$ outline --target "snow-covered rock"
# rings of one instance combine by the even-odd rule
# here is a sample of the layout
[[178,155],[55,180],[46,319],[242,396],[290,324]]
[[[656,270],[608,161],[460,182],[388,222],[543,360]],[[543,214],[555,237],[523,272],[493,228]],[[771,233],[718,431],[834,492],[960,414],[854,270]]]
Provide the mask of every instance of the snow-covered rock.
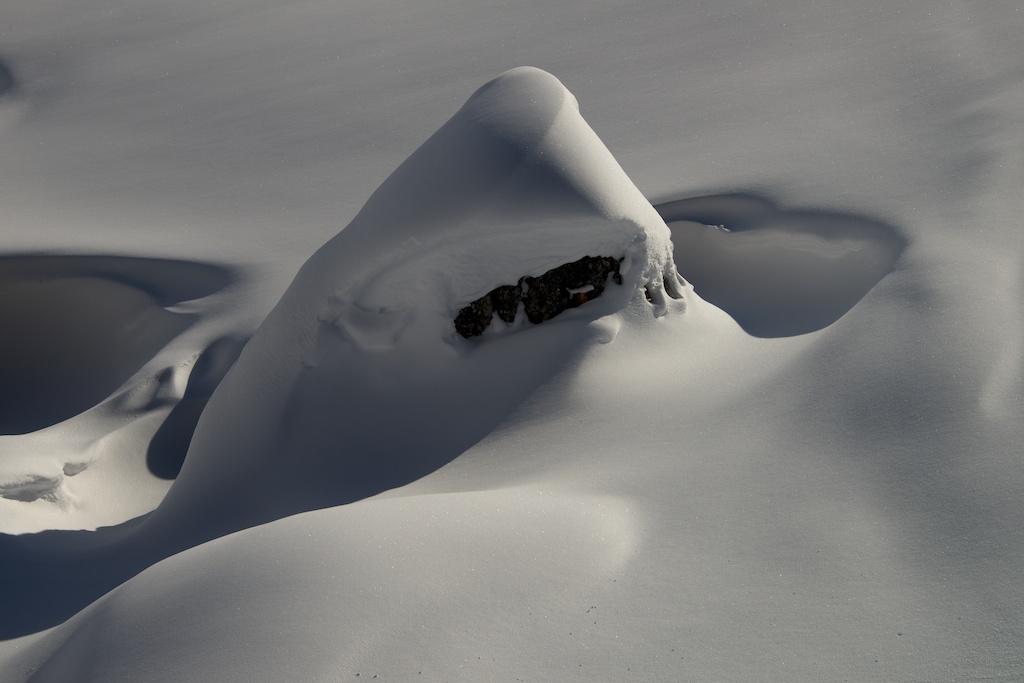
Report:
[[[482,437],[565,360],[595,338],[607,339],[607,326],[589,324],[629,305],[660,317],[672,306],[681,310],[684,287],[674,268],[669,230],[581,116],[575,97],[553,76],[536,68],[517,68],[499,76],[476,91],[465,105],[382,184],[351,223],[309,259],[208,403],[177,482],[147,524],[156,534],[181,537],[184,545],[300,511],[355,500],[409,482],[446,463]],[[497,287],[539,275],[589,256],[617,259],[621,285],[537,328],[529,323],[523,309],[511,326],[494,326],[481,337],[467,341],[454,329],[457,312]]]

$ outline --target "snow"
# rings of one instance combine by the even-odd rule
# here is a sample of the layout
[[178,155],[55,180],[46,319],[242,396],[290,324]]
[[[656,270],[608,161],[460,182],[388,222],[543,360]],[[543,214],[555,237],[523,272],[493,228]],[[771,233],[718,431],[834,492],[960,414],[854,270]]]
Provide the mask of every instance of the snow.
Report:
[[[588,255],[609,254],[622,259],[623,287],[596,305],[564,313],[565,320],[609,314],[629,301],[663,315],[668,305],[664,282],[671,277],[673,294],[681,286],[672,264],[669,230],[579,116],[573,96],[553,77],[537,69],[515,69],[487,83],[379,188],[353,222],[311,257],[249,344],[204,411],[180,476],[145,526],[160,536],[189,535],[188,544],[296,512],[356,500],[422,476],[471,445],[546,378],[553,364],[583,342],[586,332],[564,324],[524,342],[514,334],[473,344],[456,337],[453,320],[458,309],[496,287]],[[401,429],[388,426],[401,415]],[[646,304],[645,289],[657,305]]]
[[[166,5],[100,0],[73,13],[53,1],[0,8],[0,426],[0,679],[43,681],[314,680],[1018,680],[1021,676],[1024,409],[1021,211],[1024,11],[1013,2],[721,3],[343,3],[244,0]],[[622,258],[623,285],[539,325],[498,322],[473,340],[455,334],[453,316],[480,295],[587,255]]]
[[[707,300],[723,308],[751,335],[771,337],[785,337],[816,331],[837,321],[894,268],[907,243],[896,228],[868,218],[818,211],[783,211],[765,199],[743,195],[681,199],[659,205],[658,210],[671,227],[676,261]],[[724,221],[722,225],[703,222]]]

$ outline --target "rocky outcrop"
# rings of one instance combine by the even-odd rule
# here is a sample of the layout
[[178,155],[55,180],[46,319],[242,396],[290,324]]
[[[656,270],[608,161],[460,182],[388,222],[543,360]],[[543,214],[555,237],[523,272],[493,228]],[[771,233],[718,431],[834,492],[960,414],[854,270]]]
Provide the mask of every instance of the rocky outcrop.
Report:
[[521,301],[528,319],[531,323],[538,324],[554,317],[567,309],[577,307],[601,295],[610,276],[616,284],[622,284],[622,278],[619,272],[620,260],[610,257],[596,256],[585,256],[581,260],[559,266],[537,277],[522,277],[516,285],[504,285],[496,288],[460,310],[454,321],[457,332],[465,338],[479,336],[490,324],[495,312],[504,323],[513,323]]

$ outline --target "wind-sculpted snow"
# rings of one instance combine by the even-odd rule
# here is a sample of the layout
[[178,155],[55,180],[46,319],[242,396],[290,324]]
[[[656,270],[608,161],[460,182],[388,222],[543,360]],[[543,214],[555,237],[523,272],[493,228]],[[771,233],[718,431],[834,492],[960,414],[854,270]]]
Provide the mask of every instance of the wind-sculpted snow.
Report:
[[49,426],[90,408],[113,392],[159,350],[196,320],[194,315],[166,310],[175,304],[208,295],[226,286],[233,279],[228,269],[205,264],[167,260],[101,256],[62,256],[28,255],[0,258],[0,397],[0,434],[22,434]]
[[896,229],[877,220],[837,212],[781,210],[768,201],[757,196],[740,194],[697,197],[659,203],[656,208],[672,230],[677,265],[701,297],[728,312],[748,333],[763,337],[780,337],[807,333],[827,327],[846,313],[894,268],[908,241]]
[[[448,669],[450,640],[467,618],[477,625],[477,637],[520,638],[539,621],[552,638],[562,628],[561,615],[568,612],[581,637],[592,623],[590,584],[611,583],[606,577],[620,570],[636,547],[637,531],[628,504],[611,496],[547,495],[514,489],[372,501],[299,515],[219,539],[155,565],[22,651],[5,671],[32,672],[33,682],[126,681],[142,673],[125,667],[125,654],[149,664],[142,680],[190,680],[198,670],[221,672],[224,661],[232,661],[232,677],[256,681],[321,679],[328,670],[339,680],[372,679],[376,673],[390,680],[441,680]],[[387,638],[409,632],[417,645],[395,652]],[[282,645],[304,651],[301,663],[282,656]],[[515,666],[516,650],[490,653]],[[325,638],[315,632],[317,623],[332,623],[332,635]],[[511,571],[525,556],[531,557],[529,573]],[[486,665],[473,650],[473,669],[481,676]],[[601,664],[588,661],[587,673],[599,673]],[[257,634],[248,626],[255,621],[268,626]],[[541,587],[532,578],[538,574],[547,578]],[[239,618],[237,607],[244,604],[245,617]]]
[[[101,530],[92,541],[40,543],[59,548],[53,556],[32,557],[19,541],[12,544],[30,557],[4,577],[5,590],[48,577],[64,591],[49,616],[22,585],[8,602],[9,609],[34,611],[18,625],[46,626],[157,559],[216,537],[299,512],[356,501],[415,480],[443,466],[483,438],[539,386],[594,344],[612,341],[621,323],[609,319],[621,311],[653,321],[671,310],[685,311],[685,287],[674,267],[668,228],[579,114],[575,98],[552,75],[527,67],[505,73],[484,86],[377,190],[352,222],[310,258],[203,408],[185,392],[182,412],[203,410],[180,473],[160,506],[135,528]],[[590,256],[614,265],[614,283],[599,298],[584,295],[570,310],[539,317],[522,309],[517,324],[494,326],[469,341],[455,330],[457,311],[508,282],[546,282],[544,275]],[[60,565],[76,555],[75,542],[105,548],[88,552],[103,571],[81,564],[74,577],[62,582]],[[28,482],[13,493],[20,497],[44,484]],[[528,322],[550,317],[542,326]]]
[[[0,2],[0,56],[14,85],[0,96],[0,253],[112,253],[229,264],[246,278],[214,295],[149,312],[199,316],[98,405],[36,432],[0,437],[0,631],[0,680],[71,683],[214,681],[976,681],[1024,679],[1024,468],[1024,233],[1020,231],[1024,14],[1019,0],[978,3],[894,0],[719,3],[281,2],[68,3]],[[622,260],[623,284],[608,275],[601,295],[533,325],[525,314],[523,285],[586,257]],[[107,305],[128,314],[133,298],[88,298],[64,287],[42,318],[72,354],[105,346],[75,344],[91,327],[56,324],[66,314]],[[632,185],[664,204],[686,305],[657,295],[660,226]],[[549,76],[522,71],[490,85],[411,158],[480,84],[520,62],[555,69],[630,179],[625,178],[576,114],[572,100]],[[227,379],[217,382],[239,344],[265,320],[307,258],[349,224],[308,266]],[[459,311],[485,298],[498,315],[473,321],[471,340],[454,329]],[[177,469],[201,404],[209,404],[172,496],[149,522]],[[598,287],[576,278],[557,287],[564,301]],[[365,201],[402,164],[357,218]]]
[[[211,400],[201,420],[179,478],[147,526],[206,540],[214,518],[218,534],[306,509],[355,500],[411,481],[452,459],[492,429],[506,413],[593,336],[586,323],[630,304],[650,309],[652,316],[663,314],[679,288],[667,228],[581,117],[574,97],[551,75],[529,67],[507,72],[476,91],[463,108],[387,179],[351,224],[310,258]],[[550,323],[514,336],[486,334],[468,342],[455,333],[453,321],[458,310],[497,287],[598,253],[621,260],[622,286]]]

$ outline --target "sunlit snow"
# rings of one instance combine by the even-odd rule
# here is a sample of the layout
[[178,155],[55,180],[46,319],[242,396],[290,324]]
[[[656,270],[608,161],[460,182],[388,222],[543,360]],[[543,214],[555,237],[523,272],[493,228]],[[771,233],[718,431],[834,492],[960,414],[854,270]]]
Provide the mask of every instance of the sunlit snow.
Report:
[[[454,680],[948,681],[1024,679],[1024,469],[1024,248],[1020,228],[1024,179],[1024,13],[1018,3],[906,2],[531,3],[347,2],[249,0],[64,3],[42,0],[0,7],[0,681],[75,682]],[[571,306],[537,324],[524,310],[530,281],[591,257],[606,280],[559,285]],[[455,328],[459,312],[509,286],[513,295],[468,337]]]

